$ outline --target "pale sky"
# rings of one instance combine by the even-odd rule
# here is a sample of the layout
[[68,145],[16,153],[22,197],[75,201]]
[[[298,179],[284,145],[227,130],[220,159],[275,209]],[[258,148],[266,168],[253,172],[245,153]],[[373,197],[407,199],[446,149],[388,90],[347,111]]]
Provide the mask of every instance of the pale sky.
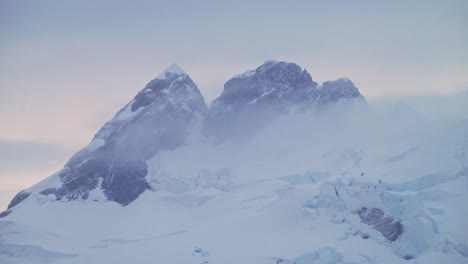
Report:
[[9,186],[7,191],[0,190],[0,207],[5,204],[2,197],[27,187],[60,168],[73,153],[88,143],[96,131],[153,78],[173,62],[179,64],[195,81],[209,103],[221,93],[224,83],[233,76],[258,66],[268,59],[292,61],[308,69],[315,81],[320,82],[345,76],[350,77],[366,97],[402,95],[448,94],[468,89],[468,1],[179,1],[156,1],[64,0],[48,1],[0,0],[0,133],[0,186]]

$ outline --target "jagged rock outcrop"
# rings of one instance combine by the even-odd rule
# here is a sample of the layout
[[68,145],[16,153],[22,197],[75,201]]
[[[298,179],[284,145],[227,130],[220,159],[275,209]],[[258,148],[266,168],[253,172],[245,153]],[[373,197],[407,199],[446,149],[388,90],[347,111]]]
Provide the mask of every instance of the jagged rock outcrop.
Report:
[[364,207],[357,211],[357,212],[361,220],[361,222],[370,226],[379,232],[388,240],[394,242],[403,232],[403,225],[399,222],[394,220],[391,216],[387,216],[383,210],[378,208],[373,208],[369,209]]
[[216,113],[221,112],[227,108],[234,109],[240,108],[246,105],[257,105],[261,104],[269,106],[273,104],[299,104],[307,101],[307,93],[317,87],[317,83],[313,81],[311,76],[307,71],[296,64],[287,62],[267,61],[256,69],[236,76],[231,79],[224,85],[224,89],[222,93],[213,103],[211,111]]

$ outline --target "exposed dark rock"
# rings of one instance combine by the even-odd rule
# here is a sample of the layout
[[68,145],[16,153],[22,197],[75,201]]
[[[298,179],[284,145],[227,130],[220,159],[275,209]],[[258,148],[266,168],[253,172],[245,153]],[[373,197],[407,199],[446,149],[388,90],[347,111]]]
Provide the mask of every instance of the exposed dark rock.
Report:
[[403,225],[399,222],[394,220],[393,217],[385,215],[384,211],[382,209],[376,208],[369,209],[364,207],[357,211],[362,223],[372,226],[376,230],[380,232],[387,240],[391,241],[395,241],[403,232]]
[[405,260],[409,260],[414,259],[414,257],[410,255],[406,255],[403,257]]
[[17,193],[9,204],[7,208],[8,209],[10,209],[20,203],[26,199],[30,196],[30,193],[29,193],[24,190],[22,192],[21,190],[18,194]]
[[8,210],[6,210],[0,213],[0,218],[6,217],[8,215],[12,212],[9,208]]
[[234,77],[227,82],[224,87],[223,93],[217,98],[213,104],[213,111],[217,111],[217,108],[223,106],[240,107],[246,104],[271,104],[287,102],[296,103],[303,102],[308,91],[316,87],[317,83],[313,81],[309,73],[304,69],[294,63],[269,61],[258,67],[255,71],[251,71]]
[[104,193],[108,199],[112,200],[124,205],[128,204],[137,198],[141,193],[150,188],[150,187],[145,178],[148,171],[145,162],[126,162],[128,163],[112,167],[110,173],[111,177],[106,177],[103,182],[101,187],[104,191]]

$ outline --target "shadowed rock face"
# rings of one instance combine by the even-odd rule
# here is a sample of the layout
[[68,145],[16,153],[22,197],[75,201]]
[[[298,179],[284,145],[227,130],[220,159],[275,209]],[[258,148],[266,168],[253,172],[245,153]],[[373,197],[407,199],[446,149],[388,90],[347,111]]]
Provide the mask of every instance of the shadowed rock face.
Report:
[[372,226],[376,230],[380,232],[387,240],[391,241],[395,241],[403,232],[403,225],[399,222],[395,221],[391,216],[387,216],[382,209],[376,208],[369,209],[364,207],[357,211],[362,223]]
[[21,190],[18,194],[17,193],[9,204],[7,208],[8,209],[10,209],[23,201],[29,197],[30,193],[29,193],[24,190],[22,192]]
[[264,104],[268,105],[288,102],[291,103],[300,103],[306,100],[306,95],[309,90],[316,87],[317,83],[313,81],[309,73],[296,64],[292,63],[268,61],[256,69],[234,77],[225,83],[223,92],[213,103],[212,112],[217,112],[221,110],[225,107],[238,108],[248,104]]
[[102,189],[105,195],[109,200],[117,202],[123,205],[127,205],[138,197],[141,193],[150,188],[145,178],[147,171],[146,163],[142,161],[121,161],[96,157],[91,157],[77,166],[66,167],[59,175],[63,182],[62,187],[58,188],[49,188],[40,192],[45,195],[54,194],[57,200],[65,198],[69,200],[80,199],[88,199],[90,191],[98,188]]
[[0,218],[2,218],[10,214],[12,211],[11,209],[18,204],[25,200],[32,194],[24,190],[22,192],[21,190],[18,194],[17,193],[9,204],[6,210],[0,213]]
[[2,218],[7,216],[13,211],[10,209],[8,209],[0,213],[0,218]]

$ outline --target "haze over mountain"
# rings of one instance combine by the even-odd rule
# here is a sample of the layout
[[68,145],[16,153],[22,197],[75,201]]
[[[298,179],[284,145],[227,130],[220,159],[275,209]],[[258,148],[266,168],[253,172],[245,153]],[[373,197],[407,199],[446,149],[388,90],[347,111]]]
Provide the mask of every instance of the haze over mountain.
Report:
[[468,256],[468,235],[463,227],[466,215],[468,176],[466,151],[468,147],[468,121],[457,120],[447,125],[428,120],[406,104],[397,104],[382,111],[368,103],[350,79],[343,78],[318,84],[305,68],[290,62],[266,61],[263,65],[233,77],[227,81],[220,96],[208,107],[196,84],[179,66],[172,65],[151,81],[126,105],[98,131],[88,146],[77,153],[55,174],[16,195],[0,217],[0,260],[6,263],[104,263],[152,262],[171,263],[404,263],[410,262],[433,263],[464,263]]

